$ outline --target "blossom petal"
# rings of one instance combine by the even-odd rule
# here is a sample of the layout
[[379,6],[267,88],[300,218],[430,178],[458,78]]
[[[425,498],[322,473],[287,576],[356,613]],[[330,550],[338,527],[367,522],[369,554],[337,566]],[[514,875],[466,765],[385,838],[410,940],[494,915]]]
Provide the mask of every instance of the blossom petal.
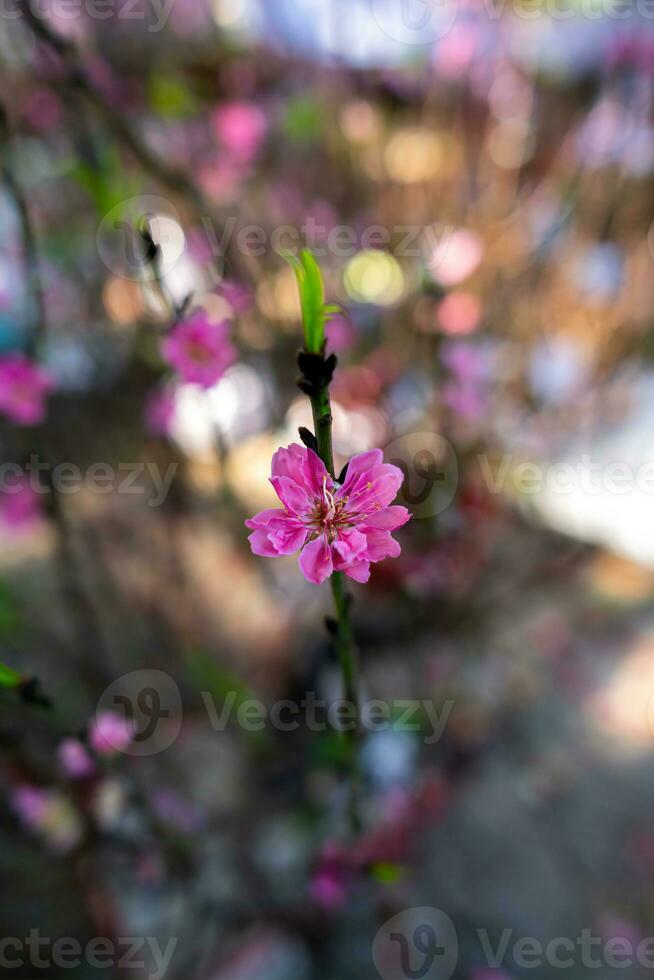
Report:
[[306,579],[315,584],[319,585],[332,574],[333,568],[331,549],[325,535],[322,535],[305,545],[299,557],[299,565]]
[[257,528],[248,538],[252,552],[256,555],[264,557],[278,557],[278,552],[270,539],[268,531],[264,528]]
[[[347,510],[349,514],[360,515],[371,514],[389,505],[398,493],[404,478],[402,471],[397,467],[391,464],[382,464],[374,467],[359,479],[347,496]],[[345,491],[345,486],[339,496]]]
[[370,561],[375,562],[380,561],[388,557],[397,557],[401,552],[401,547],[399,543],[393,539],[388,531],[381,529],[372,529],[366,532],[367,546],[365,553],[365,558]]
[[279,448],[272,457],[271,472],[271,477],[285,477],[296,483],[312,496],[322,493],[325,479],[327,480],[328,489],[331,489],[331,479],[322,461],[316,453],[297,444],[292,444],[285,448]]
[[285,527],[268,531],[269,539],[275,548],[278,555],[287,555],[292,554],[299,550],[304,544],[309,532],[303,525],[294,526],[294,522],[288,521]]
[[365,583],[370,579],[370,562],[366,561],[360,561],[352,564],[343,571],[349,577],[358,582]]
[[266,526],[285,517],[285,511],[279,508],[265,510],[244,521],[246,527],[253,529]]
[[358,559],[367,548],[367,537],[357,529],[353,529],[341,533],[332,545],[332,551],[336,553],[334,556],[334,567],[338,570],[344,569]]
[[410,519],[411,515],[407,508],[403,506],[396,505],[383,508],[365,519],[365,527],[377,528],[392,531],[397,529],[407,523]]
[[301,516],[305,515],[310,512],[313,506],[313,500],[305,489],[293,479],[283,476],[273,476],[269,479],[280,500],[291,514]]
[[291,554],[299,550],[306,540],[308,533],[307,528],[297,519],[280,509],[272,509],[263,511],[252,518],[245,521],[246,526],[253,530],[254,534],[249,537],[253,553],[269,557]]
[[342,487],[344,494],[353,488],[359,477],[383,463],[383,452],[377,448],[363,453],[357,454],[349,460],[346,477]]

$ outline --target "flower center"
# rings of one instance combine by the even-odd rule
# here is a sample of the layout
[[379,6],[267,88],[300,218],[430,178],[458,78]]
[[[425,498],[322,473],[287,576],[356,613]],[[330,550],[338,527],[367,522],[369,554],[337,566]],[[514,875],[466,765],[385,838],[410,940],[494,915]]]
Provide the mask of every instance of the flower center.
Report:
[[187,355],[198,364],[206,364],[211,360],[212,354],[200,341],[188,341],[186,347]]
[[349,516],[345,511],[345,501],[336,499],[334,493],[327,488],[327,478],[323,477],[322,495],[317,499],[316,504],[310,518],[310,525],[320,533],[326,533],[331,542],[337,537],[339,531],[345,530],[351,523]]

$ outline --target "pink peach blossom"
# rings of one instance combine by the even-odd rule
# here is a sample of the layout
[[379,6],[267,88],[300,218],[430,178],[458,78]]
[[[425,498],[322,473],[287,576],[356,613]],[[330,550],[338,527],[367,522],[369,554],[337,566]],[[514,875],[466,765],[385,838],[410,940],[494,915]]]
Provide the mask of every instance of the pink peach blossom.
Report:
[[244,523],[252,530],[249,540],[254,554],[269,557],[292,554],[300,549],[299,564],[306,580],[319,585],[335,571],[342,571],[355,581],[366,582],[370,575],[370,564],[400,554],[401,547],[390,534],[409,520],[410,514],[404,506],[389,506],[399,491],[403,478],[401,470],[394,465],[384,464],[382,450],[376,449],[356,455],[351,459],[342,485],[331,478],[318,454],[294,443],[286,449],[280,449],[273,455],[271,483],[285,508],[263,511]]
[[174,327],[162,343],[161,350],[163,357],[184,381],[197,384],[204,388],[212,387],[236,359],[236,352],[229,339],[229,327],[228,322],[212,323],[205,310],[197,310],[181,323]]
[[15,353],[0,357],[0,412],[4,413],[10,420],[22,425],[38,424],[44,418],[46,397],[53,387],[53,382],[48,372],[25,356]]

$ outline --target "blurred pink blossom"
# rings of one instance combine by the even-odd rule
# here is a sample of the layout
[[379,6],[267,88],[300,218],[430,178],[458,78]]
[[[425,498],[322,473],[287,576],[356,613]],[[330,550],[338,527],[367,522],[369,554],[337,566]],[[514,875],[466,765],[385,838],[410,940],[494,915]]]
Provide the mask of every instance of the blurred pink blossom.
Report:
[[326,909],[333,909],[341,906],[346,902],[347,893],[343,877],[336,869],[321,869],[312,877],[310,885],[310,893],[315,902]]
[[174,327],[161,344],[162,356],[184,381],[197,384],[205,388],[210,388],[221,378],[227,369],[236,359],[236,352],[229,339],[229,326],[227,322],[211,323],[205,310],[197,310],[186,320]]
[[248,311],[252,304],[252,295],[249,289],[240,283],[230,280],[223,280],[217,292],[225,299],[236,315],[242,314]]
[[100,755],[109,756],[124,751],[132,740],[134,732],[132,724],[118,714],[111,712],[101,712],[94,718],[89,730],[89,741],[94,751]]
[[57,127],[60,123],[63,115],[61,102],[54,92],[48,88],[42,87],[29,92],[22,106],[22,114],[29,124],[38,129],[51,129]]
[[463,342],[450,342],[442,344],[441,353],[441,362],[451,373],[453,377],[442,386],[442,397],[445,404],[457,414],[468,421],[475,421],[485,413],[487,406],[485,379],[487,372],[483,354],[475,345]]
[[4,413],[10,420],[22,425],[32,425],[41,422],[45,415],[45,407],[46,397],[53,387],[53,382],[48,372],[25,356],[13,353],[0,357],[0,412]]
[[48,800],[48,794],[46,790],[35,786],[24,785],[17,788],[11,795],[11,803],[14,810],[24,825],[30,829],[34,829],[40,825],[46,812]]
[[42,514],[41,499],[38,493],[31,486],[27,478],[23,475],[8,476],[4,477],[2,490],[0,490],[0,522],[4,528],[13,532],[20,532],[33,528],[39,521]]
[[401,547],[390,534],[409,520],[409,512],[403,506],[389,506],[397,494],[403,481],[402,471],[393,464],[384,464],[382,450],[376,449],[352,457],[342,486],[333,480],[316,452],[294,444],[285,449],[280,449],[273,455],[271,483],[285,508],[263,511],[244,523],[253,531],[249,538],[252,550],[257,555],[272,557],[292,554],[300,549],[299,563],[306,580],[319,585],[335,571],[341,571],[358,582],[366,582],[370,575],[370,564],[401,553]]
[[455,291],[446,296],[439,305],[437,311],[437,321],[443,333],[450,335],[465,335],[473,332],[477,329],[481,316],[481,305],[478,299],[472,294],[460,291]]
[[148,432],[155,437],[165,436],[169,434],[172,422],[175,414],[176,398],[174,389],[170,387],[156,389],[150,392],[146,399],[144,414],[145,421]]
[[453,286],[464,280],[474,272],[480,264],[484,250],[482,239],[476,232],[463,228],[446,230],[434,250],[429,263],[430,270],[435,278],[445,286]]
[[482,351],[472,343],[458,342],[445,342],[441,348],[441,361],[456,378],[463,381],[471,381],[483,378],[486,373],[486,365]]
[[69,779],[82,779],[93,775],[96,770],[94,763],[82,742],[75,738],[66,738],[60,744],[57,750],[58,760],[62,771]]
[[325,909],[334,909],[343,905],[347,897],[347,884],[354,870],[350,853],[337,841],[326,841],[322,849],[318,863],[310,882],[310,894],[314,901]]
[[327,322],[325,330],[327,342],[327,353],[337,352],[336,353],[348,350],[354,345],[356,338],[356,332],[352,323],[345,315],[335,315]]
[[266,117],[263,111],[253,103],[241,101],[226,104],[216,109],[213,115],[213,125],[221,146],[230,156],[242,163],[250,163],[256,155],[264,139],[267,127]]
[[61,853],[68,851],[79,841],[82,835],[82,826],[78,813],[70,801],[56,790],[47,790],[36,786],[23,785],[14,790],[10,797],[11,805],[25,828],[43,838],[53,851]]

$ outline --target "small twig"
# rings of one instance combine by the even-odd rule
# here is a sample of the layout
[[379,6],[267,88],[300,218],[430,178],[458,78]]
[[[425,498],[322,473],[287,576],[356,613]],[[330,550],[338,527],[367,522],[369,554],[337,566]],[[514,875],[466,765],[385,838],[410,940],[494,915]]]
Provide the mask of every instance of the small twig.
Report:
[[[62,80],[52,83],[75,91],[87,101],[99,116],[118,142],[130,153],[143,169],[149,173],[173,194],[185,200],[194,212],[197,219],[204,221],[208,220],[215,226],[220,226],[224,219],[186,170],[169,164],[152,149],[127,120],[124,112],[109,101],[85,68],[82,58],[74,42],[52,30],[47,20],[35,13],[29,0],[13,0],[31,33],[59,57],[67,74]],[[233,267],[246,262],[245,256],[231,249],[230,260]]]
[[[333,572],[330,581],[336,615],[335,621],[330,621],[328,627],[333,635],[342,675],[345,700],[354,707],[354,723],[352,729],[342,731],[346,742],[346,764],[350,780],[348,814],[352,830],[356,833],[360,828],[358,801],[360,777],[356,751],[360,716],[358,688],[358,658],[350,616],[351,601],[342,572]],[[298,364],[302,373],[298,386],[310,398],[315,432],[315,450],[322,460],[330,475],[335,479],[332,438],[332,417],[329,388],[337,361],[335,355],[325,358],[323,354],[310,354],[304,350],[298,354]]]

